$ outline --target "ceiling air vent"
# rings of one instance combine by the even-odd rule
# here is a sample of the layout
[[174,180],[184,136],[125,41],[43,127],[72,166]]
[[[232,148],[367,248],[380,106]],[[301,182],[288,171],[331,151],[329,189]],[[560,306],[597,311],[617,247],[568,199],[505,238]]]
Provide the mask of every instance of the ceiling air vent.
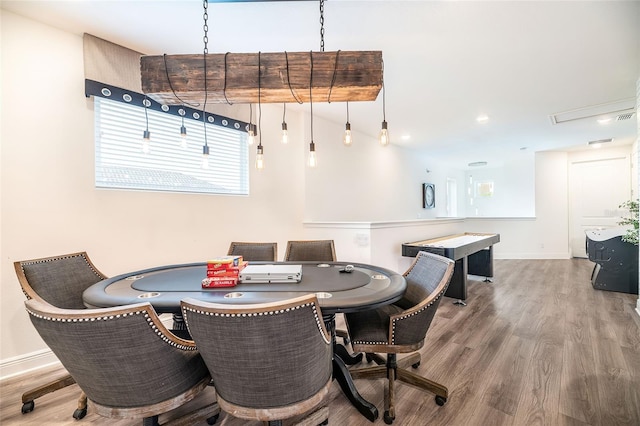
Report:
[[590,141],[587,143],[590,145],[597,145],[605,143],[609,143],[613,141],[613,138],[607,138],[609,139],[605,139]]
[[549,116],[551,121],[554,125],[578,120],[589,119],[600,116],[617,114],[618,117],[629,114],[633,114],[636,107],[636,102],[635,98],[627,98],[622,100],[595,105],[557,113],[553,114]]
[[616,121],[621,121],[630,119],[635,113],[634,112],[630,112],[630,113],[621,114],[616,117]]

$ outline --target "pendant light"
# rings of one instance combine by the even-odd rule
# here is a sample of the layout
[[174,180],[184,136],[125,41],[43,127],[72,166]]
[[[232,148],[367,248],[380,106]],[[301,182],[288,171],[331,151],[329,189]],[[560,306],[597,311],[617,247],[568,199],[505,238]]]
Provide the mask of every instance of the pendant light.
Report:
[[351,126],[349,120],[349,103],[347,102],[346,104],[347,118],[343,140],[344,145],[348,147],[351,146],[352,142]]
[[263,145],[258,145],[257,150],[255,165],[257,170],[263,170],[264,168]]
[[142,152],[147,155],[150,151],[150,133],[148,123],[148,106],[150,105],[150,101],[145,97],[144,101],[143,99],[143,104],[145,108],[145,116],[146,128],[143,132],[142,145]]
[[312,93],[313,71],[313,54],[310,50],[310,56],[311,64],[309,92],[310,98],[310,123],[311,139],[309,152],[308,163],[309,167],[314,168],[317,166],[317,157],[315,149],[315,145],[313,139],[313,104]]
[[389,143],[389,136],[386,118],[386,101],[385,96],[384,73],[384,62],[382,62],[383,68],[382,92],[383,98],[383,120],[381,130],[379,136],[379,142],[381,146],[387,146]]
[[205,142],[205,144],[203,147],[203,152],[201,166],[202,169],[208,169],[209,165],[209,148],[207,144]]
[[186,149],[187,147],[187,130],[184,124],[184,119],[185,111],[182,107],[179,111],[179,113],[181,117],[180,138],[180,144],[181,148]]
[[288,132],[286,120],[286,103],[284,103],[283,106],[283,117],[282,126],[281,143],[284,144],[288,144]]
[[256,136],[256,127],[252,122],[252,113],[253,109],[252,108],[252,104],[249,104],[250,110],[250,118],[248,126],[248,136],[247,141],[250,146],[254,144]]

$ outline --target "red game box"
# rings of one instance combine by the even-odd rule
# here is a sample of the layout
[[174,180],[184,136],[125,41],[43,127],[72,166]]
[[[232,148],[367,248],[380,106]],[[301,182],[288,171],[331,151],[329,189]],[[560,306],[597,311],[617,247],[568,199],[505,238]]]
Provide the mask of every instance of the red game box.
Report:
[[221,268],[217,269],[207,268],[207,277],[224,277],[237,278],[242,270],[249,264],[246,260],[235,267]]
[[209,277],[202,280],[202,288],[211,288],[228,287],[232,287],[236,286],[238,282],[238,278],[228,277]]
[[240,266],[243,262],[242,256],[221,256],[223,257],[218,257],[207,261],[207,269],[210,270],[228,269]]

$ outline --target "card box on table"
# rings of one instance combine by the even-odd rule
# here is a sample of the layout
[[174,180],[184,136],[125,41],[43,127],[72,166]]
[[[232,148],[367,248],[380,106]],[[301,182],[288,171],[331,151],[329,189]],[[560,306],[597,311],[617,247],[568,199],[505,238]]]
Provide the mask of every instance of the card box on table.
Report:
[[302,265],[286,264],[277,265],[271,264],[265,264],[263,265],[249,265],[240,272],[239,278],[241,282],[246,283],[296,283],[301,281],[302,277]]

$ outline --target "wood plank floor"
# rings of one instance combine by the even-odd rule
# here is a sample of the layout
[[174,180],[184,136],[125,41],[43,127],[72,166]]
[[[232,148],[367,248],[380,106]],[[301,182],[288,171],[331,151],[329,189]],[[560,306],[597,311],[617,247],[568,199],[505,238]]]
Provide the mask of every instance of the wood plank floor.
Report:
[[[583,259],[566,260],[496,260],[494,283],[469,281],[468,307],[453,306],[451,299],[445,298],[428,333],[418,372],[447,386],[451,392],[449,400],[443,408],[436,405],[433,396],[401,383],[397,388],[397,416],[394,425],[640,425],[640,321],[635,311],[637,295],[594,290],[589,283],[593,263]],[[71,418],[79,391],[76,385],[39,399],[33,412],[22,416],[20,398],[22,391],[61,373],[62,369],[51,369],[3,381],[1,390],[0,425],[139,425],[141,421],[104,419],[91,412],[80,422]],[[364,425],[371,424],[352,408],[334,382],[330,396],[330,425]],[[383,410],[383,381],[357,380],[356,385],[363,396]],[[222,413],[220,420],[225,425],[259,424],[232,418]],[[215,392],[208,388],[191,406],[214,400]],[[381,414],[376,423],[384,424]]]

